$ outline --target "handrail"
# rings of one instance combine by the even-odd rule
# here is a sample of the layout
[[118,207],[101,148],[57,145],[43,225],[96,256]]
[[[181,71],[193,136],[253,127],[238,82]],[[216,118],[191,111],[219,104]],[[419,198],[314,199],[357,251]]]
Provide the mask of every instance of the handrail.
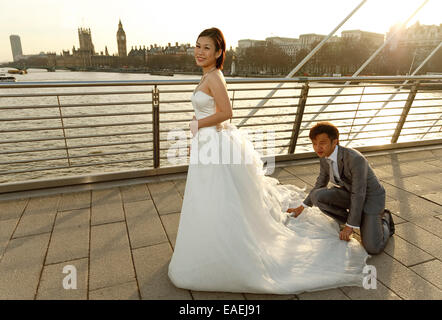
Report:
[[[114,86],[146,86],[185,85],[195,85],[199,83],[199,80],[187,79],[181,80],[131,80],[109,81],[57,81],[35,82],[22,82],[0,83],[0,89],[27,88],[48,88],[55,87],[59,88],[68,87],[91,87]],[[384,82],[414,80],[442,80],[440,75],[425,75],[405,76],[400,75],[396,76],[361,76],[353,77],[349,76],[333,77],[303,77],[281,78],[226,78],[227,84],[246,84],[277,83],[292,83],[315,82],[326,82],[359,81]],[[130,93],[137,93],[135,92],[127,92]]]
[[[121,178],[123,168],[132,168],[126,174],[131,177],[164,172],[182,172],[189,157],[180,155],[179,166],[165,162],[169,150],[177,149],[167,136],[176,129],[185,134],[185,144],[190,142],[188,123],[194,110],[190,107],[190,89],[180,86],[194,86],[199,80],[181,80],[86,81],[62,82],[32,82],[0,83],[0,143],[2,147],[0,154],[0,193],[31,187],[30,181],[36,177],[64,176],[68,173],[93,175],[99,169],[101,179]],[[262,114],[253,116],[241,130],[255,131],[252,143],[260,144],[259,132],[273,132],[278,144],[256,147],[269,155],[275,155],[276,161],[294,159],[309,152],[308,128],[302,129],[313,117],[334,122],[341,131],[342,142],[348,142],[373,148],[385,148],[381,143],[391,146],[415,144],[436,144],[442,141],[442,86],[442,75],[415,75],[411,76],[309,77],[285,78],[226,78],[234,113],[231,122],[236,125],[247,116],[247,111],[254,108],[254,101],[263,96],[262,92],[273,90],[269,84],[286,84],[262,109]],[[404,81],[411,82],[398,94],[409,95],[391,101],[392,106],[379,110],[380,105],[388,99],[378,96],[392,94],[391,86],[401,87]],[[332,95],[340,99],[330,105],[330,109],[324,112],[317,111]],[[411,83],[420,83],[410,97]],[[341,95],[334,95],[335,89],[346,86]],[[115,175],[103,173],[112,169],[116,170]],[[118,88],[129,86],[134,89],[128,90]],[[349,87],[344,84],[349,81],[353,83]],[[69,180],[62,178],[60,185]],[[366,88],[360,92],[357,88]]]

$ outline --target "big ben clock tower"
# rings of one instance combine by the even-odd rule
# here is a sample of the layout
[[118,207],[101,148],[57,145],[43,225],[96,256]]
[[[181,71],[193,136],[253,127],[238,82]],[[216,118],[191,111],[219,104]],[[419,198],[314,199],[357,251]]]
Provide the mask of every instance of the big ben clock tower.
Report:
[[121,20],[120,19],[117,34],[118,53],[120,57],[127,57],[126,36],[122,26]]

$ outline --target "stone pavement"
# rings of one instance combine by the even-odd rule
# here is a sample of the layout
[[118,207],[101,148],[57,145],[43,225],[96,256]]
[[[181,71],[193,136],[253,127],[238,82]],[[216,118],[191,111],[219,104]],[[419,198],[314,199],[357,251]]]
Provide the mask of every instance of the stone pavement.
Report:
[[[168,279],[167,268],[174,248],[185,184],[185,174],[144,179],[135,179],[117,183],[103,183],[77,188],[60,188],[55,190],[21,193],[13,195],[0,195],[0,211],[0,299],[246,299],[442,299],[442,146],[416,151],[392,151],[379,155],[369,155],[368,159],[387,190],[387,207],[392,210],[396,224],[396,234],[390,240],[384,252],[368,260],[368,264],[376,266],[378,279],[376,290],[367,290],[357,287],[345,287],[336,289],[292,295],[259,295],[255,294],[195,292],[176,288]],[[307,187],[307,191],[314,184],[319,168],[317,159],[311,161],[293,162],[283,167],[278,167],[273,175],[283,183]],[[71,264],[77,268],[77,290],[65,290],[62,285],[64,277],[63,268]]]

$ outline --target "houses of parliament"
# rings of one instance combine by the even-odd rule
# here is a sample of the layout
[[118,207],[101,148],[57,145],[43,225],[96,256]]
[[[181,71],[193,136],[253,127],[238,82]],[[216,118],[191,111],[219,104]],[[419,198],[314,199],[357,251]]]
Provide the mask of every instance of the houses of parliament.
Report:
[[94,48],[91,31],[90,29],[78,28],[79,48],[72,47],[72,53],[68,50],[63,50],[60,56],[55,53],[47,53],[48,61],[48,66],[56,67],[83,68],[110,67],[119,67],[127,65],[137,61],[141,64],[146,64],[149,55],[161,54],[165,49],[168,53],[181,54],[188,54],[193,52],[193,48],[190,48],[190,45],[183,45],[179,46],[177,42],[175,47],[168,46],[167,48],[162,48],[152,44],[149,49],[139,47],[139,49],[133,47],[128,54],[127,52],[126,35],[120,19],[118,26],[116,37],[118,50],[118,54],[110,55],[106,46],[104,51],[97,53]]

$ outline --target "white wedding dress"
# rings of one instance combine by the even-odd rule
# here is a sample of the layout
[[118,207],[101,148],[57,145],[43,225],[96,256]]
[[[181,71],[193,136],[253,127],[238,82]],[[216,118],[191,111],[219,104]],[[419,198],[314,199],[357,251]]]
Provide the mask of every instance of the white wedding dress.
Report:
[[[352,239],[348,242],[339,239],[339,225],[316,208],[306,208],[298,218],[288,217],[287,208],[300,206],[305,196],[304,192],[295,186],[279,184],[277,179],[265,176],[261,159],[247,136],[231,124],[224,124],[223,130],[218,130],[214,127],[201,128],[192,140],[190,160],[181,214],[175,248],[169,267],[168,275],[176,287],[198,291],[208,291],[289,294],[346,286],[362,286],[364,268],[368,254],[357,240]],[[216,113],[214,99],[202,91],[198,91],[191,96],[197,120]],[[207,163],[207,149],[220,158],[230,154],[223,147],[226,142],[231,144],[232,154],[241,155],[242,163],[229,164],[222,161]],[[252,161],[243,161],[247,158]]]

